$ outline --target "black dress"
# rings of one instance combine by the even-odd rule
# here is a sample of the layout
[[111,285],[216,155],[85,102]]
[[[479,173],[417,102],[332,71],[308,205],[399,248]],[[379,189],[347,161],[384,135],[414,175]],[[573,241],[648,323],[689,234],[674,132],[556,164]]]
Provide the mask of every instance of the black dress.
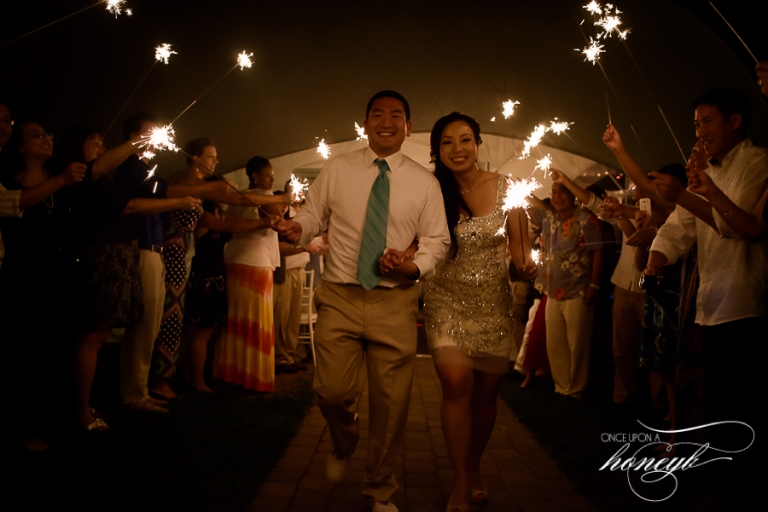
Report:
[[223,261],[223,255],[224,247],[233,236],[229,233],[221,233],[209,230],[195,242],[195,255],[192,262],[192,268],[189,288],[187,292],[185,315],[186,322],[205,328],[213,328],[227,317],[227,301],[225,285],[225,273]]

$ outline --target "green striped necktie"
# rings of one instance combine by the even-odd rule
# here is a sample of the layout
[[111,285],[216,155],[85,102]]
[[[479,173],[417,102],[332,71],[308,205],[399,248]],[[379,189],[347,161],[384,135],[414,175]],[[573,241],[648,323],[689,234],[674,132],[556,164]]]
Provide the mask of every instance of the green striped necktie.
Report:
[[357,276],[360,283],[368,292],[375,287],[380,281],[378,261],[383,256],[386,245],[387,222],[390,190],[390,185],[387,173],[389,167],[385,159],[376,159],[375,162],[379,169],[379,174],[373,183],[368,204],[365,225],[363,232],[359,258]]

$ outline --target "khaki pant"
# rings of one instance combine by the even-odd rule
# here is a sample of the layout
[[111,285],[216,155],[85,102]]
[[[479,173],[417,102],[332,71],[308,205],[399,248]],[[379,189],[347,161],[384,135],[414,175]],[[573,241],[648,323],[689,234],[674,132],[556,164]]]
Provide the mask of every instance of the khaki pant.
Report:
[[302,304],[303,268],[286,269],[285,283],[274,284],[273,289],[274,321],[275,351],[275,365],[291,364],[298,361],[297,350],[298,339],[301,320]]
[[315,290],[315,299],[318,315],[315,343],[317,359],[314,387],[318,404],[329,426],[336,454],[340,458],[347,458],[355,451],[359,438],[359,421],[356,414],[359,390],[363,388],[358,381],[360,366],[366,363],[369,389],[369,447],[362,488],[363,496],[372,501],[388,501],[397,488],[394,473],[396,455],[403,443],[411,390],[417,342],[416,324],[418,287],[376,288],[368,292],[358,285],[341,285],[323,281]]
[[584,299],[580,298],[567,300],[555,300],[549,297],[546,304],[546,325],[547,351],[556,392],[562,394],[580,398],[587,386],[589,370],[591,336],[593,320],[593,306],[585,303]]
[[622,403],[635,395],[641,336],[645,294],[632,292],[616,286],[614,292],[613,317],[613,352],[615,368],[613,402]]
[[159,333],[163,313],[165,294],[165,272],[161,254],[146,250],[140,250],[140,266],[145,314],[143,323],[131,325],[126,328],[121,351],[120,376],[120,389],[122,404],[140,403],[148,398],[148,381],[155,340]]

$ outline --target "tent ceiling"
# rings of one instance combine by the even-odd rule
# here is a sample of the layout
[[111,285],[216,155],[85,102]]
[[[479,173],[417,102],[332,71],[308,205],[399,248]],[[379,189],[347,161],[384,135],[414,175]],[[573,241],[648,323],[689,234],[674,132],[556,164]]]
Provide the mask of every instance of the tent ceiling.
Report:
[[[708,88],[725,84],[751,93],[757,108],[752,134],[768,133],[768,114],[754,84],[754,76],[718,36],[688,12],[669,0],[617,0],[626,26],[632,28],[627,44],[642,72],[638,72],[624,47],[610,40],[602,60],[610,85],[598,67],[585,62],[574,49],[585,46],[581,29],[590,34],[589,21],[581,27],[576,23],[588,15],[579,1],[564,0],[461,2],[454,0],[369,2],[338,0],[330,2],[266,1],[130,0],[135,15],[116,19],[94,8],[0,49],[3,71],[0,95],[19,112],[30,111],[57,132],[76,122],[107,127],[153,63],[153,46],[168,41],[177,52],[168,66],[156,65],[107,136],[110,145],[119,141],[120,124],[130,112],[147,109],[170,121],[228,70],[241,50],[254,51],[254,68],[232,72],[175,123],[180,144],[205,134],[216,142],[221,161],[219,173],[237,169],[256,153],[272,158],[313,148],[321,137],[333,145],[354,138],[354,122],[362,123],[367,99],[377,91],[388,87],[402,92],[411,102],[414,132],[428,132],[437,118],[456,109],[479,119],[485,133],[518,140],[526,138],[536,124],[557,118],[575,123],[567,136],[546,142],[550,146],[611,166],[616,162],[600,140],[608,118],[606,94],[614,122],[623,133],[628,146],[644,167],[651,169],[682,158],[658,110],[660,105],[685,152],[693,142],[691,99]],[[85,0],[66,2],[43,0],[32,2],[9,2],[1,8],[0,34],[17,35],[91,3]],[[162,155],[158,172],[167,177],[185,166],[179,155]],[[506,121],[501,118],[501,103],[508,98],[522,102],[515,115]],[[13,3],[14,16],[5,15]]]

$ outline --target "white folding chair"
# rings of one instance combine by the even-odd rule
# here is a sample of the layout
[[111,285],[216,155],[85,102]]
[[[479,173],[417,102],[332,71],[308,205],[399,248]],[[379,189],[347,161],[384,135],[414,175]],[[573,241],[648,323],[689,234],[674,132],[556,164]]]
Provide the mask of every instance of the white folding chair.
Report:
[[312,351],[313,361],[313,365],[316,365],[315,349],[314,344],[314,327],[317,318],[317,314],[314,309],[313,299],[314,293],[314,270],[304,270],[302,292],[302,307],[300,328],[298,342],[300,344],[309,344]]

